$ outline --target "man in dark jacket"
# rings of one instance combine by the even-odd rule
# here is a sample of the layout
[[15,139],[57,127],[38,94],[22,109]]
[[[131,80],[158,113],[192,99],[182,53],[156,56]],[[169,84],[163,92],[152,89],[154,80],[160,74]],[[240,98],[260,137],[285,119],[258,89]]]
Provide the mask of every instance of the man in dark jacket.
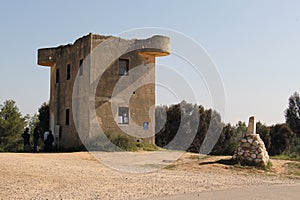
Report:
[[36,127],[35,127],[33,135],[33,144],[34,142],[33,147],[33,151],[36,152],[37,152],[37,149],[39,137],[39,129]]
[[30,137],[29,128],[26,128],[22,135],[22,137],[24,141],[23,140],[24,147],[24,151],[26,151],[26,149],[28,146],[30,150],[31,146],[30,148]]
[[51,151],[52,151],[54,139],[54,137],[51,130],[49,130],[49,135],[47,137],[47,142],[49,150],[48,148],[48,150]]

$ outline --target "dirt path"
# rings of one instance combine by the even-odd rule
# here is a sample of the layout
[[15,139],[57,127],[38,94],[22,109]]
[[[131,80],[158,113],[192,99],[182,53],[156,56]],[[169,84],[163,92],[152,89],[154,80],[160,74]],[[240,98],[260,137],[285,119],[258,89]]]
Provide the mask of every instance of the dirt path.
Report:
[[[159,198],[172,195],[189,194],[197,194],[206,191],[226,190],[240,188],[246,186],[250,188],[254,186],[279,186],[300,184],[300,180],[287,178],[280,174],[274,172],[269,174],[260,170],[244,169],[237,169],[231,166],[213,163],[221,157],[209,157],[199,160],[194,154],[186,154],[179,160],[165,169],[160,170],[150,173],[126,173],[109,168],[101,163],[88,153],[84,152],[77,153],[27,154],[18,153],[20,154],[0,153],[0,199],[138,199]],[[111,153],[111,157],[115,157],[115,153]],[[125,153],[122,159],[126,159]],[[108,153],[103,153],[107,157]]]
[[273,186],[266,186],[254,187],[243,189],[237,188],[239,189],[233,189],[214,191],[199,193],[188,194],[174,195],[168,197],[154,198],[148,200],[180,200],[184,199],[193,200],[197,200],[201,199],[206,200],[226,200],[231,199],[254,200],[294,200],[299,199],[300,193],[300,185],[277,185]]

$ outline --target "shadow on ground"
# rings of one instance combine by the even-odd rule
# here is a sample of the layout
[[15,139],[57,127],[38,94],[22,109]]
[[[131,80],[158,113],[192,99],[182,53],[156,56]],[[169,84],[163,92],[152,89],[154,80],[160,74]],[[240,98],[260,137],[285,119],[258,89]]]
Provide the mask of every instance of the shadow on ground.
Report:
[[206,162],[202,162],[198,164],[201,165],[205,165],[218,164],[227,165],[231,166],[236,164],[237,163],[233,161],[235,160],[229,159],[219,159],[221,160]]

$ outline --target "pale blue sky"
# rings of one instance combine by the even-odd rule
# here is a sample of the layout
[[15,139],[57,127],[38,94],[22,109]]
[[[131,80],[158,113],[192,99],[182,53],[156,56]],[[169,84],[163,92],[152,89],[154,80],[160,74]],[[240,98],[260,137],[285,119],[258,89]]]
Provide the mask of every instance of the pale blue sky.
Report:
[[[234,123],[239,120],[246,121],[250,115],[256,115],[257,119],[267,124],[279,123],[284,121],[284,111],[287,106],[287,99],[295,91],[300,91],[300,1],[279,1],[275,0],[265,1],[258,0],[246,1],[198,1],[154,1],[94,1],[90,0],[84,1],[69,0],[35,1],[8,0],[0,2],[0,24],[1,30],[0,45],[1,70],[0,77],[0,100],[1,104],[5,99],[12,99],[16,100],[20,109],[23,114],[35,112],[39,106],[49,98],[49,69],[45,67],[38,67],[36,63],[37,49],[43,47],[51,47],[74,42],[78,38],[91,32],[101,34],[116,35],[123,31],[135,28],[150,27],[158,27],[176,30],[194,39],[205,48],[217,66],[224,83],[226,98],[226,113],[224,121]],[[170,101],[162,96],[157,98],[161,103]]]

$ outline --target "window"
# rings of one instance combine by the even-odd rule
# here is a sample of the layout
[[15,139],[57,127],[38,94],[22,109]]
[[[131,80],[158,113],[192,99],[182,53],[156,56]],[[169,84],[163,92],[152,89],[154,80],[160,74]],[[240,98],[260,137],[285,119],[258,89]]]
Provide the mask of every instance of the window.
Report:
[[59,83],[60,76],[59,71],[59,69],[56,69],[56,83]]
[[66,118],[65,125],[69,125],[70,117],[70,109],[66,109]]
[[66,79],[69,80],[70,80],[71,75],[70,72],[70,64],[67,65],[66,75]]
[[119,64],[119,75],[122,76],[127,76],[129,71],[129,60],[127,59],[119,59],[118,66]]
[[83,62],[83,59],[81,59],[79,63],[79,75],[81,76],[83,73],[83,64],[82,66]]
[[118,123],[121,124],[129,124],[129,108],[127,107],[119,107],[118,112]]

